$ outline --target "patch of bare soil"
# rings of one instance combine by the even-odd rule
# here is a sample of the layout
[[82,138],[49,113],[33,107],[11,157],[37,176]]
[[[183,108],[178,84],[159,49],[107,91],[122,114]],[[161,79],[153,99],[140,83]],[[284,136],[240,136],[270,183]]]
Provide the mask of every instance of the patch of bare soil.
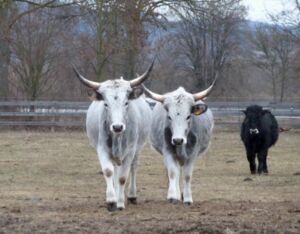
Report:
[[197,161],[194,171],[192,185],[194,203],[190,206],[185,206],[181,203],[172,205],[166,201],[167,191],[167,180],[162,157],[148,147],[144,149],[139,160],[138,177],[138,205],[128,204],[124,211],[108,212],[105,203],[105,183],[95,151],[89,146],[85,134],[80,132],[60,133],[25,132],[0,132],[0,233],[223,233],[227,234],[240,233],[300,233],[300,180],[299,171],[300,165],[299,154],[300,132],[292,131],[281,135],[277,144],[270,150],[268,159],[270,172],[268,176],[250,175],[245,153],[237,131],[215,131],[210,149],[205,157]]
[[73,202],[55,201],[40,201],[36,204],[29,205],[23,208],[2,206],[0,211],[0,232],[3,233],[213,233],[299,233],[300,227],[300,204],[292,202],[257,202],[247,201],[235,202],[223,200],[210,200],[196,203],[189,207],[179,204],[169,204],[165,201],[146,200],[140,201],[138,205],[129,205],[126,210],[110,213],[106,210],[105,206],[101,204],[97,198],[87,198],[83,199],[76,198]]

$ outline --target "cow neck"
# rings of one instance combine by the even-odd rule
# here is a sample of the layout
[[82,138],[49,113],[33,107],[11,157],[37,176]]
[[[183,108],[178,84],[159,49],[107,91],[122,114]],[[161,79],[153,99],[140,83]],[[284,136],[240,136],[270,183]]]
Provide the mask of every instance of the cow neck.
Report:
[[181,166],[185,164],[184,163],[188,158],[188,156],[186,152],[186,145],[178,145],[180,146],[175,146],[176,155],[176,159],[177,159]]
[[124,136],[125,132],[124,132],[121,134],[115,134],[111,133],[108,122],[106,121],[104,121],[105,132],[107,133],[107,145],[110,150],[111,154],[111,158],[120,166],[123,159],[124,149],[123,151]]
[[165,137],[165,141],[167,145],[167,148],[171,153],[176,160],[182,165],[183,165],[185,160],[189,158],[188,157],[186,151],[186,145],[182,145],[178,146],[173,145],[171,141],[172,141],[172,133],[170,128],[166,126],[164,135]]
[[122,144],[123,138],[123,133],[121,134],[117,134],[119,135],[112,134],[112,148],[111,150],[113,158],[115,158],[119,160],[122,160],[123,150]]

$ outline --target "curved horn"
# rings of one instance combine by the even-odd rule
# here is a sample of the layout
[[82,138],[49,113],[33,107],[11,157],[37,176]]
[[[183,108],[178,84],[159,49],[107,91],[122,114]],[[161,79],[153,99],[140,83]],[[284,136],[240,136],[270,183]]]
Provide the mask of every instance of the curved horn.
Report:
[[143,83],[141,82],[144,82],[149,76],[153,67],[155,59],[154,58],[151,64],[145,73],[130,81],[131,88],[132,87],[134,87],[139,85]]
[[153,92],[148,89],[143,85],[142,85],[146,94],[146,95],[155,100],[162,103],[165,99],[165,97],[163,95],[157,94]]
[[211,85],[212,86],[209,86],[206,90],[193,94],[194,99],[195,101],[202,100],[209,95],[212,90],[215,83],[217,79],[217,74],[216,77]]
[[94,89],[98,89],[100,87],[100,83],[92,81],[89,80],[83,77],[78,71],[74,65],[72,65],[74,71],[77,77],[80,81],[81,83],[90,88]]

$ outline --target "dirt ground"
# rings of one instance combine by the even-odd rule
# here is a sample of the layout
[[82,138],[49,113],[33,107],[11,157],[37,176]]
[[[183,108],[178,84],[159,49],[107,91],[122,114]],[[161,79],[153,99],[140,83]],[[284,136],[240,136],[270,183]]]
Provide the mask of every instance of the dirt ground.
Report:
[[127,205],[125,210],[111,213],[106,210],[105,201],[105,184],[95,152],[89,145],[84,132],[63,132],[51,133],[18,131],[20,132],[0,132],[0,233],[227,233],[300,233],[300,131],[292,131],[281,134],[278,143],[269,152],[269,176],[250,176],[244,150],[237,131],[220,129],[215,131],[211,146],[206,156],[197,161],[192,182],[194,203],[189,207],[178,204],[170,204],[166,201],[167,191],[167,179],[161,156],[148,147],[145,148],[140,157],[138,173],[138,205]]

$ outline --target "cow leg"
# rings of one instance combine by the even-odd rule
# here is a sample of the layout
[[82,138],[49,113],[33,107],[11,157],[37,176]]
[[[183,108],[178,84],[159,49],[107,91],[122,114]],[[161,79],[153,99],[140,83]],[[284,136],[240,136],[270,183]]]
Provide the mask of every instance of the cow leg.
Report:
[[183,186],[184,184],[183,193],[183,200],[184,204],[191,205],[191,203],[193,203],[191,187],[192,174],[193,170],[193,165],[194,161],[193,160],[189,160],[184,164],[183,169],[184,178],[183,179],[184,181]]
[[98,156],[102,169],[103,173],[106,183],[107,187],[106,188],[106,197],[107,209],[110,211],[115,211],[117,207],[117,199],[115,190],[114,185],[114,168],[113,164],[110,159],[109,154],[102,148],[97,148],[97,152]]
[[180,168],[178,164],[174,159],[172,155],[168,154],[167,153],[164,157],[164,162],[168,172],[169,185],[167,198],[170,203],[178,203],[176,202],[180,201],[180,191],[178,194],[178,189],[179,185],[178,185],[180,174]]
[[264,162],[263,173],[268,174],[268,170],[267,161],[267,153],[264,159]]
[[258,154],[258,159],[259,163],[258,168],[258,172],[259,174],[263,173],[267,174],[268,173],[267,168],[266,160],[268,151],[268,149],[266,146],[265,149],[261,150]]
[[253,151],[249,150],[247,150],[247,158],[249,163],[251,174],[256,174],[256,168],[255,157],[255,153]]
[[130,181],[128,195],[128,202],[132,203],[133,204],[137,204],[137,200],[136,185],[136,178],[137,164],[137,160],[138,158],[136,154],[135,157],[132,162],[131,164],[130,175]]
[[178,174],[176,178],[176,185],[177,193],[179,197],[179,200],[182,200],[182,197],[180,189],[180,166],[178,166],[179,173]]
[[118,195],[117,204],[117,208],[121,210],[125,208],[125,186],[129,173],[132,160],[126,158],[120,166],[118,172],[118,186],[117,197]]
[[119,189],[119,169],[120,167],[116,165],[114,165],[114,171],[115,169],[114,174],[114,186],[116,193],[117,196]]

